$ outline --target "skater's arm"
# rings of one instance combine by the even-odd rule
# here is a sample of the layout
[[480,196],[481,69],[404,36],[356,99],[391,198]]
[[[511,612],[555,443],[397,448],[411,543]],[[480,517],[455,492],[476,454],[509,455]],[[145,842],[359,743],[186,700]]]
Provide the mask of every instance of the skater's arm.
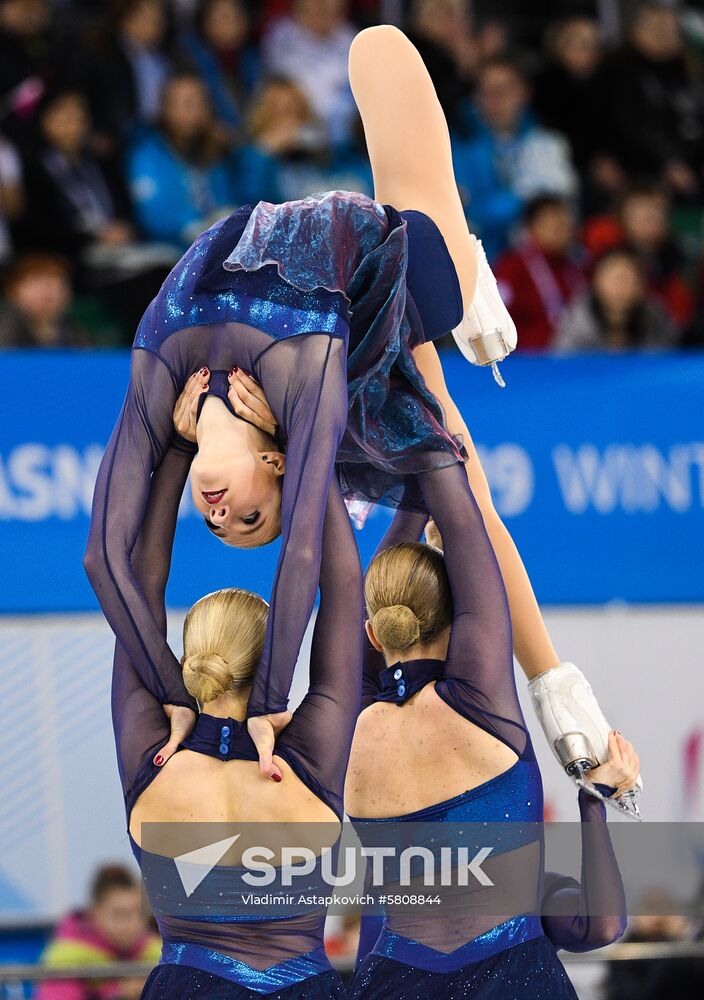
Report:
[[466,469],[471,488],[479,507],[501,571],[509,600],[514,640],[514,653],[528,680],[558,665],[560,661],[549,635],[522,559],[510,534],[494,507],[488,483],[465,421],[447,389],[440,360],[433,344],[425,344],[415,350],[414,357],[427,385],[444,408],[449,433],[461,437],[468,454]]
[[[131,379],[126,401],[101,463],[94,493],[91,524],[84,564],[93,588],[110,625],[146,688],[163,704],[195,709],[195,702],[186,691],[179,663],[167,644],[164,631],[156,620],[134,566],[135,546],[147,512],[152,473],[158,468],[174,437],[172,417],[177,395],[176,381],[171,371],[157,355],[143,349],[132,351]],[[183,481],[173,485],[181,494]]]
[[[602,802],[580,788],[579,799],[582,845],[581,881],[548,872],[545,876],[542,905],[542,923],[546,936],[558,947],[573,951],[587,951],[602,947],[620,938],[626,928],[626,901],[620,873],[606,822],[606,810]],[[639,758],[632,744],[617,732],[610,732],[608,741],[609,757],[605,763],[591,772],[590,777],[604,796],[616,795],[635,786],[640,768]]]

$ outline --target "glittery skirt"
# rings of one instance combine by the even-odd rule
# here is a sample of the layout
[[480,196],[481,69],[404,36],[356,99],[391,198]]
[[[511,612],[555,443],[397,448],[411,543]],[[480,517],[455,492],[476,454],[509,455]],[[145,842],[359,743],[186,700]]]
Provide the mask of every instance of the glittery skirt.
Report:
[[542,935],[503,950],[487,958],[467,964],[453,971],[434,971],[409,965],[391,958],[373,954],[364,960],[355,975],[349,991],[350,1000],[505,1000],[576,1000],[576,994],[552,944]]
[[[319,956],[312,961],[304,956],[261,970],[207,949],[185,945],[186,954],[181,953],[181,945],[174,948],[176,963],[169,962],[168,946],[160,963],[150,974],[141,995],[141,1000],[240,1000],[302,1000],[343,1000],[347,995],[343,982],[337,972],[330,967],[321,948]],[[190,957],[195,964],[187,964]]]
[[[337,474],[346,498],[412,507],[423,507],[414,481],[415,474],[464,460],[463,447],[448,434],[442,408],[427,387],[414,362],[412,349],[425,340],[422,316],[407,289],[409,247],[407,222],[400,212],[353,192],[330,192],[280,205],[265,203],[241,209],[202,235],[177,264],[140,325],[134,346],[158,351],[168,337],[182,329],[192,328],[194,337],[204,325],[236,322],[255,327],[278,340],[320,331],[347,341],[348,426],[338,454]],[[414,259],[418,262],[430,237],[424,232],[415,238]],[[433,307],[431,300],[423,309],[428,323]]]

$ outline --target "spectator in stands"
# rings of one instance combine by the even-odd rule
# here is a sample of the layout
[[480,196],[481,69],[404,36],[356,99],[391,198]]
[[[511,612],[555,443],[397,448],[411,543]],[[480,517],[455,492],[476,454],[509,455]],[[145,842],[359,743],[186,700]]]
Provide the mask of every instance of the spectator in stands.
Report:
[[551,346],[562,313],[587,287],[584,269],[573,257],[575,238],[574,211],[566,200],[556,196],[540,196],[527,203],[523,219],[523,237],[515,250],[509,251],[500,258],[495,271],[503,298],[519,331],[519,350],[545,350]]
[[83,85],[92,102],[92,109],[101,132],[118,139],[129,137],[135,126],[141,123],[154,123],[159,116],[162,91],[171,71],[171,65],[164,48],[168,27],[164,0],[114,0],[102,43],[90,61]]
[[258,75],[258,55],[248,43],[249,29],[249,16],[241,0],[201,0],[195,12],[193,29],[184,33],[181,39],[182,49],[194,68],[206,83],[218,123],[227,130],[232,131],[241,123],[243,104],[255,85]]
[[678,339],[678,332],[661,306],[647,297],[644,278],[636,257],[628,251],[620,249],[608,252],[599,260],[594,270],[590,292],[577,300],[563,315],[555,345],[559,352],[617,351],[674,347]]
[[91,122],[86,98],[76,91],[61,90],[46,94],[39,112],[39,133],[37,145],[29,150],[26,161],[27,208],[19,230],[23,244],[33,249],[40,248],[76,257],[95,245],[116,246],[127,244],[134,236],[129,220],[130,208],[126,191],[118,179],[91,152]]
[[691,322],[694,306],[694,296],[684,276],[687,262],[672,233],[670,199],[664,188],[651,184],[643,184],[632,188],[623,200],[620,213],[620,221],[625,246],[632,250],[639,260],[645,276],[648,294],[659,301],[664,306],[673,322],[682,327]]
[[5,263],[11,255],[12,247],[11,226],[19,218],[23,211],[25,203],[23,177],[21,159],[12,144],[0,135],[0,265]]
[[612,62],[608,77],[609,99],[603,108],[610,121],[610,139],[614,153],[624,170],[639,175],[647,174],[667,182],[676,194],[690,197],[701,194],[701,168],[704,151],[704,119],[699,90],[691,78],[686,64],[676,9],[656,2],[643,2],[636,7],[628,46]]
[[69,318],[72,295],[69,264],[59,257],[47,254],[31,254],[19,258],[8,270],[5,280],[5,299],[0,304],[0,348],[42,347],[47,348],[84,346],[87,340]]
[[150,240],[163,241],[186,247],[206,228],[241,202],[237,185],[237,170],[229,148],[215,124],[213,112],[204,83],[192,72],[183,72],[172,77],[163,91],[160,126],[144,134],[132,144],[127,157],[127,173],[138,222],[143,235]]
[[[274,201],[293,200],[308,193],[306,179],[322,162],[327,152],[327,133],[315,116],[306,95],[297,84],[284,78],[272,77],[265,81],[254,98],[249,111],[246,133],[247,143],[240,153],[242,183],[248,189],[268,192],[262,199]],[[252,202],[259,200],[252,196],[245,200]]]
[[49,75],[52,59],[51,42],[49,33],[51,10],[48,0],[0,0],[0,103],[5,102],[13,89],[31,77],[45,77]]
[[574,162],[589,193],[595,188],[609,192],[620,191],[626,178],[616,160],[609,155],[604,126],[604,118],[607,94],[603,64],[603,49],[598,22],[591,17],[575,16],[557,22],[548,31],[546,38],[547,63],[535,82],[535,110],[544,125],[561,133],[569,140]]
[[[90,905],[87,911],[72,913],[60,923],[42,958],[43,964],[51,967],[72,966],[92,966],[121,961],[154,963],[159,959],[161,944],[157,936],[150,932],[142,911],[139,882],[129,870],[121,865],[106,865],[98,870],[93,882]],[[74,980],[46,982],[38,988],[37,1000],[138,1000],[144,984],[143,978],[117,981]]]
[[654,182],[638,182],[630,187],[623,197],[615,214],[591,218],[585,225],[584,240],[588,250],[595,256],[613,248],[624,247],[632,251],[638,258],[645,277],[648,295],[661,303],[674,323],[680,327],[685,327],[691,322],[694,310],[694,295],[686,279],[687,261],[673,234],[671,219],[671,200],[665,187]]
[[16,228],[18,244],[28,250],[49,250],[71,259],[77,292],[99,295],[114,318],[123,324],[126,332],[133,330],[173,263],[174,255],[156,255],[151,247],[137,244],[126,187],[117,171],[91,153],[91,124],[85,96],[74,91],[59,91],[47,94],[39,114],[39,142],[29,149],[25,165],[27,196],[25,213]]
[[474,77],[481,55],[478,40],[472,31],[467,0],[413,0],[408,34],[420,53],[434,84],[439,99],[451,128],[458,128],[461,124],[463,103],[473,89]]
[[356,115],[356,110],[348,81],[347,64],[349,48],[356,29],[345,19],[345,0],[294,0],[290,17],[284,17],[274,21],[264,36],[262,47],[264,66],[266,73],[287,78],[298,84],[308,99],[315,114],[326,126],[332,145],[344,144],[349,141]]
[[254,203],[260,199],[278,201],[299,199],[321,190],[356,190],[371,194],[371,180],[368,159],[357,152],[352,144],[332,150],[328,142],[326,130],[316,118],[304,93],[294,82],[280,78],[270,78],[263,85],[253,101],[248,118],[247,131],[248,142],[240,152],[240,181],[244,200]]
[[549,193],[572,199],[577,193],[578,181],[570,156],[568,143],[561,135],[546,130],[535,123],[530,109],[528,84],[520,68],[506,59],[496,59],[482,66],[478,79],[476,133],[472,139],[455,144],[455,171],[472,228],[483,240],[488,257],[493,260],[507,248],[513,230],[522,213],[524,203],[539,194]]

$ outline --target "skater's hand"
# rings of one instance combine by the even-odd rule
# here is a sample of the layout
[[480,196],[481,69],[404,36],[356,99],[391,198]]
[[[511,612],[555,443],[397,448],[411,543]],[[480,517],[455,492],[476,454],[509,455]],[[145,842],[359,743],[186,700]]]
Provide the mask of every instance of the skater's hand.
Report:
[[236,414],[270,435],[274,436],[276,429],[276,421],[261,387],[253,377],[241,369],[235,368],[229,374],[228,379],[230,386],[228,393],[228,398]]
[[177,433],[187,440],[193,443],[197,443],[196,430],[196,422],[199,397],[209,388],[209,370],[205,366],[188,378],[181,394],[176,402],[173,415],[173,422]]
[[640,771],[640,763],[639,758],[632,744],[628,741],[617,731],[610,731],[608,739],[608,758],[606,762],[588,773],[588,777],[591,782],[606,785],[617,789],[615,797],[619,797],[625,792],[635,787]]
[[443,543],[441,535],[434,521],[432,519],[428,521],[425,530],[425,537],[426,543],[440,550],[441,552],[444,551]]
[[293,714],[287,711],[247,719],[248,732],[254,743],[259,754],[260,774],[280,783],[283,777],[279,767],[273,761],[273,754],[276,736],[290,723]]
[[171,732],[167,744],[157,753],[153,759],[154,764],[159,767],[163,766],[177,750],[179,746],[190,734],[196,722],[196,713],[192,710],[183,706],[164,705],[164,710],[171,723]]

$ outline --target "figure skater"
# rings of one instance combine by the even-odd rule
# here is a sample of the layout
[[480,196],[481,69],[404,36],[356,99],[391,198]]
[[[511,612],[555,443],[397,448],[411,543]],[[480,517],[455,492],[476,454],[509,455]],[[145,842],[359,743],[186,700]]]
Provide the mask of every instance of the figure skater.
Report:
[[[150,478],[170,446],[174,405],[191,373],[200,371],[204,379],[196,411],[198,450],[191,477],[194,500],[211,531],[229,545],[260,546],[282,533],[262,661],[250,695],[248,728],[264,746],[286,720],[286,694],[317,592],[325,500],[335,464],[345,496],[422,507],[409,476],[462,463],[466,454],[446,424],[442,407],[419,368],[421,352],[452,328],[468,356],[485,364],[501,359],[515,344],[515,332],[479,246],[468,232],[453,172],[448,128],[429,77],[416,50],[398,29],[384,26],[365,30],[354,39],[350,54],[350,80],[364,125],[374,176],[376,201],[354,193],[333,192],[291,203],[243,208],[205,232],[184,255],[145,314],[134,341],[130,388],[98,473],[85,566],[108,621],[139,675],[158,690],[175,732],[156,757],[165,762],[196,715],[177,662],[147,604],[132,564],[134,545],[147,510]],[[568,702],[577,688],[552,648],[520,558],[503,527],[492,534],[507,582],[515,625],[517,654],[527,674]],[[276,435],[249,421],[241,409],[256,383],[263,388],[274,416]],[[263,773],[278,773],[265,750],[261,759]],[[585,714],[598,710],[583,696]]]
[[[446,552],[418,544],[427,516],[399,511],[366,575],[367,640],[363,697],[346,784],[346,809],[365,844],[381,822],[433,823],[436,851],[442,839],[435,824],[448,822],[453,832],[462,824],[507,823],[510,828],[482,868],[496,886],[509,886],[526,906],[511,910],[513,901],[466,891],[450,910],[388,910],[384,921],[365,917],[360,952],[361,960],[350,995],[369,1000],[432,998],[452,1000],[469,997],[575,998],[575,994],[554,949],[589,950],[613,941],[623,932],[625,904],[618,869],[606,831],[604,805],[580,789],[579,804],[583,824],[602,828],[584,840],[581,884],[552,874],[544,878],[539,830],[543,812],[541,778],[515,690],[509,610],[501,576],[483,521],[461,469],[454,467],[418,476],[429,513],[435,514]],[[593,771],[592,779],[603,796],[620,795],[636,782],[639,764],[633,748],[619,735],[611,732],[606,763]]]
[[[132,847],[142,870],[163,941],[162,960],[149,977],[142,995],[145,1000],[234,1000],[264,996],[272,1000],[330,1000],[344,995],[341,979],[327,961],[323,947],[324,909],[294,906],[294,912],[249,914],[228,905],[236,867],[221,860],[205,880],[208,900],[225,901],[208,912],[175,883],[175,862],[142,838],[143,823],[169,824],[167,831],[187,823],[318,823],[332,844],[339,836],[344,776],[359,703],[361,680],[361,644],[362,578],[352,529],[337,482],[329,483],[323,530],[320,607],[313,634],[308,692],[273,748],[275,765],[285,781],[278,785],[260,775],[257,751],[245,727],[247,700],[264,642],[269,608],[259,596],[238,589],[222,590],[201,599],[190,610],[185,620],[182,671],[186,690],[202,705],[195,727],[163,769],[152,760],[169,735],[169,721],[163,710],[163,689],[154,677],[141,675],[118,640],[114,659],[112,700],[116,746]],[[178,507],[192,458],[192,446],[177,436],[152,478],[147,509],[131,558],[136,581],[162,635],[166,629],[164,597]],[[200,388],[199,380],[191,380],[178,409],[188,411]]]

